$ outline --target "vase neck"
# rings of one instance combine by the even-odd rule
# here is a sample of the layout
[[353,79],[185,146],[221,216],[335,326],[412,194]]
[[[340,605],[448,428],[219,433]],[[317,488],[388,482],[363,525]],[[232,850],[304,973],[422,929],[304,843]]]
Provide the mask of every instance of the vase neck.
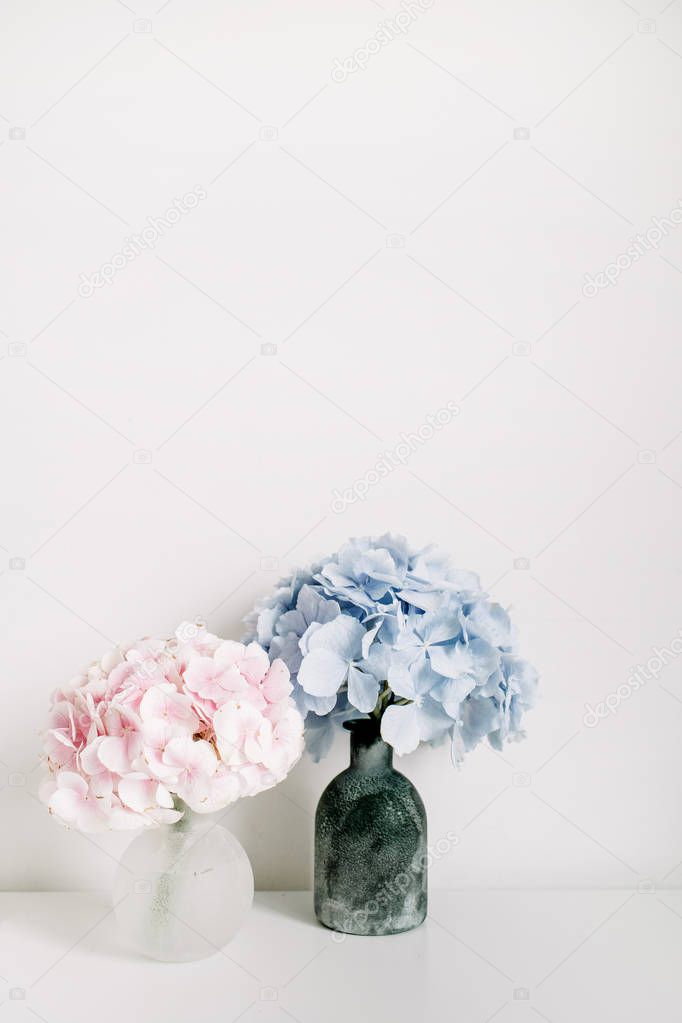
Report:
[[351,735],[350,744],[350,766],[363,771],[376,771],[392,767],[393,749],[381,739],[378,728],[373,722],[359,721],[349,723]]
[[185,802],[176,796],[174,799],[174,808],[179,811],[183,811],[183,816],[177,821],[170,825],[173,832],[180,833],[188,833],[194,831],[200,823],[200,815],[195,814]]

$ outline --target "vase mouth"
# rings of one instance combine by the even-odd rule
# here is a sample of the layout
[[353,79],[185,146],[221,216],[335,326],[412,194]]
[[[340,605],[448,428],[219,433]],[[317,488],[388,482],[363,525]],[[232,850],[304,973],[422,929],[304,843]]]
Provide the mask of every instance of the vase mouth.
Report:
[[343,728],[351,732],[351,734],[365,735],[367,736],[374,735],[378,737],[380,734],[380,726],[378,721],[369,718],[352,719],[343,722]]

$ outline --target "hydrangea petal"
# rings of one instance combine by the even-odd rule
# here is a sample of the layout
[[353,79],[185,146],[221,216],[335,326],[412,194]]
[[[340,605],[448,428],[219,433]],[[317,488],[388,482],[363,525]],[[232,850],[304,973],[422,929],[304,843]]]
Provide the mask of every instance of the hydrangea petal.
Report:
[[381,720],[381,735],[385,742],[391,745],[400,756],[411,752],[417,748],[420,740],[420,734],[417,710],[415,703],[403,706],[389,706],[385,711]]
[[332,621],[322,625],[308,636],[308,650],[325,649],[348,661],[358,659],[362,656],[362,641],[365,634],[365,629],[357,620],[345,614],[338,616]]
[[379,685],[375,677],[362,671],[351,665],[348,675],[348,697],[351,704],[359,710],[365,713],[370,713],[376,705],[379,691]]
[[331,649],[320,648],[312,650],[303,659],[298,675],[298,680],[303,689],[312,696],[330,696],[335,693],[346,678],[349,665],[348,659],[344,659]]
[[463,675],[455,679],[442,679],[432,691],[433,697],[440,701],[447,714],[454,720],[458,720],[460,705],[475,688],[475,682],[471,676]]
[[450,645],[433,646],[429,650],[430,661],[435,671],[448,678],[457,678],[465,674],[472,676],[477,684],[483,684],[497,668],[499,663],[499,653],[484,640],[475,639],[467,643],[458,642]]
[[477,637],[497,647],[504,648],[511,646],[512,640],[512,627],[508,613],[499,604],[482,601],[477,601],[468,612],[466,618],[466,624],[469,635]]
[[452,725],[452,718],[447,714],[442,705],[428,695],[422,698],[417,708],[417,718],[420,741],[432,741],[443,735]]
[[415,699],[417,695],[412,675],[410,669],[413,659],[412,654],[404,654],[396,653],[391,659],[387,676],[387,680],[390,688],[398,697],[411,700]]
[[425,642],[429,644],[438,644],[453,640],[462,632],[458,614],[459,608],[455,606],[448,606],[437,611],[428,613],[423,616],[419,625],[419,632]]

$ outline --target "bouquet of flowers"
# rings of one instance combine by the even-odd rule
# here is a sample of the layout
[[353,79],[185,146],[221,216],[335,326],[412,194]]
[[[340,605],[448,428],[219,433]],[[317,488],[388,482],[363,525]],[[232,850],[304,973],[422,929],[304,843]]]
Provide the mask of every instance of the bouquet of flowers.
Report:
[[259,603],[247,620],[250,637],[289,667],[296,702],[306,721],[306,744],[316,760],[331,746],[331,724],[366,715],[376,719],[382,737],[399,755],[411,752],[423,741],[435,743],[450,738],[455,764],[485,738],[498,750],[506,740],[516,741],[526,736],[521,727],[524,711],[534,704],[538,680],[536,669],[516,654],[516,636],[506,609],[486,598],[476,574],[456,568],[447,554],[435,546],[413,550],[402,536],[350,539],[338,553],[281,581],[273,594]]
[[182,818],[185,806],[200,813],[218,810],[242,796],[251,796],[282,781],[301,755],[303,747],[303,720],[291,697],[290,672],[282,660],[271,661],[262,646],[222,640],[193,623],[183,623],[171,640],[145,639],[111,651],[54,694],[44,746],[49,773],[41,788],[41,797],[51,812],[65,824],[87,832],[172,823]]

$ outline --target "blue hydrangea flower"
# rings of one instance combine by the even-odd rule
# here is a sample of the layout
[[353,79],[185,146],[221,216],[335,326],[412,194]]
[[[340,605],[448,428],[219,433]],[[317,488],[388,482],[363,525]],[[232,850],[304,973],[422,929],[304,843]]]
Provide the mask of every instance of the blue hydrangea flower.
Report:
[[368,537],[350,541],[341,548],[336,558],[325,562],[316,578],[327,595],[344,599],[360,608],[373,612],[378,604],[393,604],[395,590],[402,586],[406,577],[409,554],[405,539],[387,534],[374,541]]
[[304,656],[298,674],[298,683],[309,696],[335,698],[338,691],[346,686],[349,702],[358,710],[367,714],[374,709],[379,694],[380,680],[373,673],[374,662],[365,658],[373,634],[354,618],[342,613],[325,624],[314,623],[308,629],[301,642],[301,646]]
[[390,674],[390,686],[394,694],[403,701],[387,706],[381,721],[381,734],[385,741],[389,743],[401,754],[412,752],[420,742],[436,740],[447,732],[452,726],[452,719],[447,713],[443,705],[429,694],[434,685],[433,672],[427,661],[423,658],[417,667],[403,673]]
[[309,751],[317,760],[330,745],[333,725],[367,713],[381,723],[381,735],[400,754],[412,751],[421,742],[438,743],[449,737],[455,763],[485,738],[495,747],[523,738],[522,717],[535,701],[538,679],[536,671],[516,654],[516,635],[506,610],[486,598],[476,574],[458,569],[447,554],[434,545],[414,551],[403,537],[389,534],[348,540],[336,554],[280,582],[273,594],[258,603],[248,620],[248,639],[257,639],[273,658],[282,657],[291,672],[295,699],[306,720],[306,740]]
[[302,656],[299,642],[308,629],[313,624],[324,624],[331,621],[341,613],[339,604],[333,600],[325,600],[310,584],[304,584],[298,592],[295,605],[291,610],[279,610],[271,609],[273,634],[270,643],[270,652],[272,657],[279,657],[283,659],[292,673],[298,673]]

